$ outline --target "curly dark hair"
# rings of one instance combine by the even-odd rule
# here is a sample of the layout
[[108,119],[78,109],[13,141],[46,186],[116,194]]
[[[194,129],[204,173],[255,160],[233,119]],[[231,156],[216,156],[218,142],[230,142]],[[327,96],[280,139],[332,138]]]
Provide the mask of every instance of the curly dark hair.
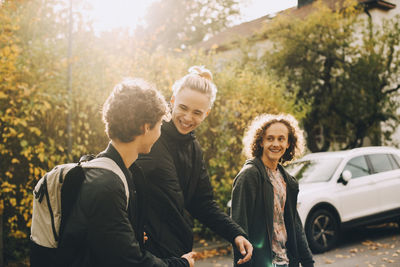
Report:
[[262,114],[254,119],[251,124],[246,133],[243,139],[244,147],[244,153],[248,158],[255,157],[261,157],[263,153],[263,149],[262,145],[263,139],[265,135],[266,130],[274,123],[283,123],[287,127],[289,132],[288,137],[289,146],[280,160],[281,164],[292,160],[296,157],[299,157],[303,153],[304,147],[304,142],[303,131],[299,128],[297,120],[291,115],[287,114],[271,115],[273,114]]
[[147,123],[148,123],[152,129],[158,121],[169,114],[168,106],[164,98],[158,90],[147,82],[141,79],[134,79],[130,78],[123,81],[115,86],[112,92],[103,105],[103,121],[105,124],[105,131],[110,140],[118,140],[125,143],[133,141],[135,137],[143,134],[143,130],[142,126]]

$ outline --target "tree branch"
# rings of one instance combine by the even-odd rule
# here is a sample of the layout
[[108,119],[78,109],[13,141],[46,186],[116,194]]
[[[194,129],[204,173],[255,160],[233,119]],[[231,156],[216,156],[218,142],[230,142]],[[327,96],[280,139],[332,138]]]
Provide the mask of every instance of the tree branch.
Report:
[[384,92],[384,94],[390,94],[399,90],[400,88],[400,84],[398,84],[397,87],[390,89]]

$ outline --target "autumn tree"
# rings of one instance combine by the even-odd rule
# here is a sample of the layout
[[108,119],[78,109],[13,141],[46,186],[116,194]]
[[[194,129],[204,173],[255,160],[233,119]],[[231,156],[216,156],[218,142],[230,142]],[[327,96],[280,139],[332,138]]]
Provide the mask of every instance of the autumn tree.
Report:
[[[29,230],[31,221],[33,186],[42,175],[57,164],[64,163],[70,160],[77,160],[81,155],[99,150],[98,145],[102,139],[102,148],[106,140],[104,133],[92,124],[91,118],[98,118],[92,121],[100,121],[99,106],[95,104],[96,96],[102,96],[91,91],[98,86],[89,83],[87,77],[79,79],[79,72],[75,72],[74,98],[70,97],[66,89],[67,60],[66,21],[67,9],[64,1],[50,0],[21,1],[2,1],[0,11],[0,151],[1,158],[0,165],[0,212],[3,225],[4,254],[5,262],[25,257],[28,251]],[[66,133],[67,113],[72,111],[73,135],[74,147],[69,159],[66,152],[67,137]],[[73,61],[80,63],[79,52]],[[82,57],[81,62],[86,59]]]
[[[261,112],[294,112],[291,97],[287,97],[283,87],[267,72],[256,69],[254,64],[232,62],[223,68],[219,68],[218,60],[213,54],[205,55],[198,51],[166,53],[162,50],[149,50],[141,41],[128,33],[117,30],[97,35],[77,9],[73,9],[72,57],[68,59],[68,6],[65,0],[2,0],[0,11],[0,218],[0,233],[4,242],[5,263],[27,257],[32,208],[33,187],[41,176],[58,164],[76,161],[84,154],[97,153],[108,143],[101,120],[101,106],[114,85],[125,77],[141,77],[154,83],[162,91],[166,98],[170,98],[172,83],[187,73],[190,65],[205,65],[212,70],[219,91],[215,105],[211,113],[197,133],[205,152],[205,158],[219,205],[225,206],[230,194],[232,180],[243,163],[241,139],[248,122]],[[71,114],[71,124],[72,152],[67,154],[67,114]],[[70,63],[72,67],[72,85],[69,93],[67,89],[67,70]],[[79,1],[72,1],[77,6]]]
[[192,1],[180,0],[164,0],[153,2],[149,8],[145,20],[147,25],[137,29],[136,34],[138,39],[146,39],[154,47],[161,46],[168,49],[183,48],[194,44],[201,41],[206,36],[214,34],[231,25],[233,19],[239,15],[238,0],[196,0]]
[[397,122],[396,110],[399,104],[396,100],[400,87],[400,20],[399,16],[391,20],[385,20],[380,24],[374,24],[363,12],[359,5],[352,4],[345,7],[328,8],[319,1],[313,5],[314,11],[304,19],[280,16],[266,33],[275,46],[274,51],[267,52],[264,58],[268,68],[273,68],[280,77],[287,77],[286,85],[291,91],[296,93],[296,99],[302,104],[307,104],[309,108],[303,121],[304,127],[307,133],[307,141],[309,149],[314,152],[327,150],[334,144],[344,149],[362,146],[367,136],[373,145],[381,145],[381,124],[385,122],[392,124]]

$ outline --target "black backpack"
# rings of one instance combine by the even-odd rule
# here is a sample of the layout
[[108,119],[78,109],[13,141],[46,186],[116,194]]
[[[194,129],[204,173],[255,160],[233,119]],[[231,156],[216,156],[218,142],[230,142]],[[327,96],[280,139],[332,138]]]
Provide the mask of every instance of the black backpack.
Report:
[[128,208],[129,198],[129,193],[128,186],[125,175],[116,163],[112,159],[105,157],[96,158],[90,157],[84,157],[77,163],[71,163],[56,166],[39,180],[35,187],[34,192],[31,232],[31,260],[31,267],[57,266],[58,249],[58,245],[64,229],[65,224],[70,214],[78,196],[80,189],[85,177],[84,173],[84,169],[97,168],[106,169],[111,171],[118,175],[124,184],[127,201],[126,209]]

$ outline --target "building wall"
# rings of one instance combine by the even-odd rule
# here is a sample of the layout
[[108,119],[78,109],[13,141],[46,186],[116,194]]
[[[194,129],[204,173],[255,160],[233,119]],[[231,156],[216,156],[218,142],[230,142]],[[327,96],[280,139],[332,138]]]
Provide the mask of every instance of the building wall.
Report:
[[[386,11],[377,9],[374,9],[370,11],[371,16],[374,23],[377,24],[381,23],[384,19],[391,19],[395,17],[396,15],[400,15],[400,0],[387,0],[387,1],[396,5],[396,8],[391,10]],[[398,147],[400,148],[400,127],[398,127],[395,131],[392,136],[392,141],[388,142],[389,141],[383,142],[384,145],[388,145]],[[384,130],[388,129],[388,125],[384,123],[382,123],[382,130]],[[394,96],[397,101],[400,102],[400,94],[396,95],[398,96]],[[398,109],[398,114],[400,117],[400,109]]]

